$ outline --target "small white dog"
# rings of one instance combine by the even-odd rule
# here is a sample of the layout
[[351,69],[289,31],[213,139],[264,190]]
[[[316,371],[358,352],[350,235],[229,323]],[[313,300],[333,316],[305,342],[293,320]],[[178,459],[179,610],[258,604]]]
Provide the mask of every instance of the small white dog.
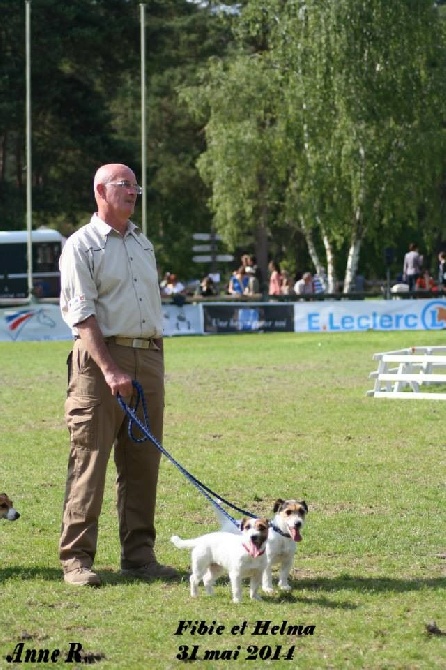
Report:
[[[262,590],[267,593],[274,592],[272,580],[272,570],[275,565],[280,564],[278,585],[281,590],[290,591],[291,587],[288,582],[296,550],[296,543],[302,541],[301,529],[303,528],[308,510],[307,504],[304,500],[300,501],[293,499],[277,499],[273,507],[274,516],[269,525],[268,539],[266,546],[266,562],[262,580]],[[215,504],[215,511],[222,531],[240,535],[240,525],[238,521],[233,522],[220,510],[219,506]]]
[[190,592],[192,597],[197,597],[199,581],[203,580],[206,591],[209,595],[213,595],[213,586],[217,578],[226,570],[228,573],[231,584],[233,602],[237,603],[241,602],[242,582],[243,578],[250,577],[250,599],[261,599],[257,593],[262,581],[262,576],[266,563],[266,557],[265,546],[267,541],[269,522],[266,518],[250,519],[245,518],[241,522],[240,531],[235,533],[220,531],[211,533],[192,539],[184,540],[177,536],[172,536],[171,540],[177,548],[187,548],[192,549],[191,559],[192,565],[192,573],[190,577]]
[[278,585],[281,590],[287,591],[291,590],[288,580],[291,570],[296,550],[296,543],[302,541],[301,531],[304,525],[308,507],[304,500],[300,501],[292,499],[285,500],[277,499],[273,508],[274,516],[270,524],[266,552],[266,565],[262,580],[262,590],[267,593],[273,593],[272,568],[279,563],[279,578]]

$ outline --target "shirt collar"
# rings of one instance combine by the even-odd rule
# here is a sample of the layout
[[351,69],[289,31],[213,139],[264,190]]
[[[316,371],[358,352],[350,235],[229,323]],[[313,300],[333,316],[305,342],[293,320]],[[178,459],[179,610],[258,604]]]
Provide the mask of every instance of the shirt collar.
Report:
[[[90,222],[105,238],[111,231],[115,230],[111,226],[101,219],[96,212],[91,218]],[[140,232],[140,228],[130,220],[128,220],[127,234],[136,234]]]

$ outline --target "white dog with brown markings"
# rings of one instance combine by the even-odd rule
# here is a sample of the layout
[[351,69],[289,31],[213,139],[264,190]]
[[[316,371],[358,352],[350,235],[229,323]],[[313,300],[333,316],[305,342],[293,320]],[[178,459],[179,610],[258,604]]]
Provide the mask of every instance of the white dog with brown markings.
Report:
[[11,521],[17,520],[20,516],[19,512],[13,507],[13,503],[10,499],[6,493],[0,493],[0,518],[5,519]]
[[291,590],[288,580],[292,567],[297,544],[302,540],[301,531],[304,525],[308,508],[306,502],[293,499],[277,499],[273,507],[274,516],[270,524],[266,552],[266,565],[262,580],[262,590],[268,594],[274,591],[273,585],[272,570],[274,566],[279,565],[279,577],[278,588],[285,591]]
[[215,580],[227,570],[231,584],[233,602],[240,603],[242,594],[242,579],[250,577],[250,595],[251,599],[261,600],[258,590],[262,582],[262,575],[266,565],[266,544],[268,537],[269,520],[262,518],[243,518],[240,525],[240,532],[235,533],[220,531],[206,534],[193,539],[184,540],[177,536],[172,536],[171,541],[178,548],[185,548],[192,549],[191,559],[192,565],[192,573],[190,577],[190,592],[192,597],[196,597],[198,593],[198,585],[202,579],[208,595],[212,595]]

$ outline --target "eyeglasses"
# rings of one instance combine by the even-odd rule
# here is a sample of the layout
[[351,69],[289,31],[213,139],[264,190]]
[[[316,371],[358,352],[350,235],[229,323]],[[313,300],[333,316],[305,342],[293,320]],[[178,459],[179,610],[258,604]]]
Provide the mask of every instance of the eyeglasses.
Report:
[[137,195],[141,195],[143,191],[142,187],[137,184],[134,184],[128,180],[120,180],[122,181],[114,182],[108,182],[104,185],[109,185],[118,186],[127,190],[133,190],[135,191]]

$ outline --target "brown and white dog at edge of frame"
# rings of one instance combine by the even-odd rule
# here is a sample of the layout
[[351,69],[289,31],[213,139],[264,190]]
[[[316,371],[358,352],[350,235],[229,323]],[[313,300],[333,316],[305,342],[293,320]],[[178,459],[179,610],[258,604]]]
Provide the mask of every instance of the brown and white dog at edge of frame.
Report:
[[0,519],[6,519],[4,520],[14,521],[21,517],[20,516],[19,512],[13,507],[13,503],[10,499],[6,493],[0,493]]

